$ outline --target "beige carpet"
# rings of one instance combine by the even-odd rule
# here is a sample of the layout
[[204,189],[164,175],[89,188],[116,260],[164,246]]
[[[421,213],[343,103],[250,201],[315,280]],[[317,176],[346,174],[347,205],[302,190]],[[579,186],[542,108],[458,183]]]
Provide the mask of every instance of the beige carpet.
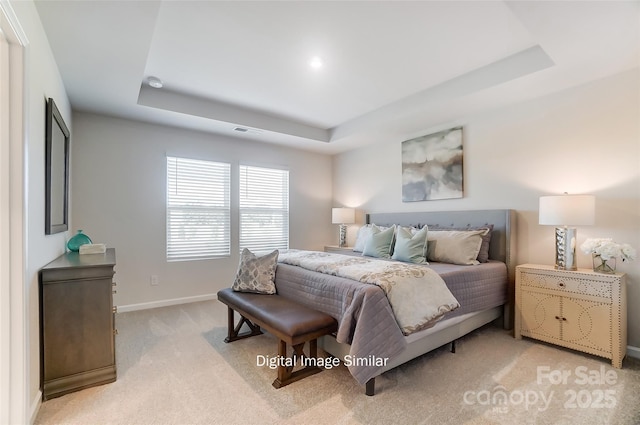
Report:
[[[604,360],[528,340],[516,341],[504,330],[491,326],[485,327],[459,340],[456,354],[451,354],[445,346],[376,378],[377,396],[367,397],[343,366],[320,373],[278,390],[271,386],[276,371],[256,365],[257,355],[275,355],[277,341],[268,334],[227,344],[223,342],[226,332],[226,307],[219,302],[211,301],[121,314],[117,315],[117,350],[118,380],[114,383],[88,389],[44,402],[36,419],[39,424],[424,424],[640,424],[640,361],[626,358],[623,370],[615,370]],[[563,374],[568,375],[564,383],[551,380]],[[591,380],[582,383],[585,374]]]

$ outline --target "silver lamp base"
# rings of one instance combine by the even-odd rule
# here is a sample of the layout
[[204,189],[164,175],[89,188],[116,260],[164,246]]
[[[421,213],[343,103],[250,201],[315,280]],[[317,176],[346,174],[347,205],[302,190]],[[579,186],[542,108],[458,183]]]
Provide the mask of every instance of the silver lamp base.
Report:
[[348,227],[344,224],[340,224],[339,227],[339,247],[345,247],[346,245],[346,227]]
[[556,261],[555,268],[559,270],[577,270],[576,253],[576,244],[577,228],[557,227],[555,230],[556,254]]

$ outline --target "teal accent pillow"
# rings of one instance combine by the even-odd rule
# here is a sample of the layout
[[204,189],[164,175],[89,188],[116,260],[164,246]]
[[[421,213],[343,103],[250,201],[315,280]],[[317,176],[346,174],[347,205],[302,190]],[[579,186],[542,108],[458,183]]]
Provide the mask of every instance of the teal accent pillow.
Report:
[[391,256],[391,250],[394,238],[395,230],[395,225],[385,230],[379,230],[376,226],[372,226],[372,233],[370,237],[367,241],[361,255],[389,259]]
[[392,259],[399,261],[421,264],[428,264],[426,259],[427,247],[427,234],[428,230],[427,226],[425,226],[413,235],[412,235],[410,231],[402,227],[399,228],[396,237],[394,251]]

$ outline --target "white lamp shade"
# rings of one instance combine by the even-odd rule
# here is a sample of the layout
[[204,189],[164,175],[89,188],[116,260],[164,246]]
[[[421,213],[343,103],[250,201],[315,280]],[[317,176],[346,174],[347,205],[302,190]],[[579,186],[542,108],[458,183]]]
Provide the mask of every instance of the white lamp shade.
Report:
[[544,225],[569,226],[592,225],[595,223],[595,197],[592,195],[560,195],[556,196],[544,196],[539,198],[539,224]]
[[350,224],[355,223],[355,210],[352,208],[332,208],[332,224]]

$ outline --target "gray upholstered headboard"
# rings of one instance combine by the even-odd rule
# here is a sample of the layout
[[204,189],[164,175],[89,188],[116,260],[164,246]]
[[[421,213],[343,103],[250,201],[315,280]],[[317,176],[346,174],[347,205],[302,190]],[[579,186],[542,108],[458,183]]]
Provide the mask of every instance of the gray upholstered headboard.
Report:
[[490,259],[502,261],[507,264],[509,279],[512,284],[515,280],[515,247],[516,241],[515,210],[507,209],[499,210],[481,210],[459,211],[429,212],[372,213],[366,215],[366,222],[382,225],[396,224],[406,226],[437,225],[443,227],[459,227],[478,226],[493,224],[493,229],[489,252]]
[[443,227],[461,227],[480,226],[490,224],[494,224],[488,258],[505,262],[507,267],[509,281],[508,292],[508,301],[505,311],[504,324],[506,329],[511,329],[513,325],[515,293],[515,272],[516,262],[515,258],[516,236],[516,217],[515,210],[507,209],[500,210],[481,210],[459,211],[431,212],[374,213],[367,214],[365,222],[383,225],[389,225],[394,224],[420,227],[424,225],[437,225]]

